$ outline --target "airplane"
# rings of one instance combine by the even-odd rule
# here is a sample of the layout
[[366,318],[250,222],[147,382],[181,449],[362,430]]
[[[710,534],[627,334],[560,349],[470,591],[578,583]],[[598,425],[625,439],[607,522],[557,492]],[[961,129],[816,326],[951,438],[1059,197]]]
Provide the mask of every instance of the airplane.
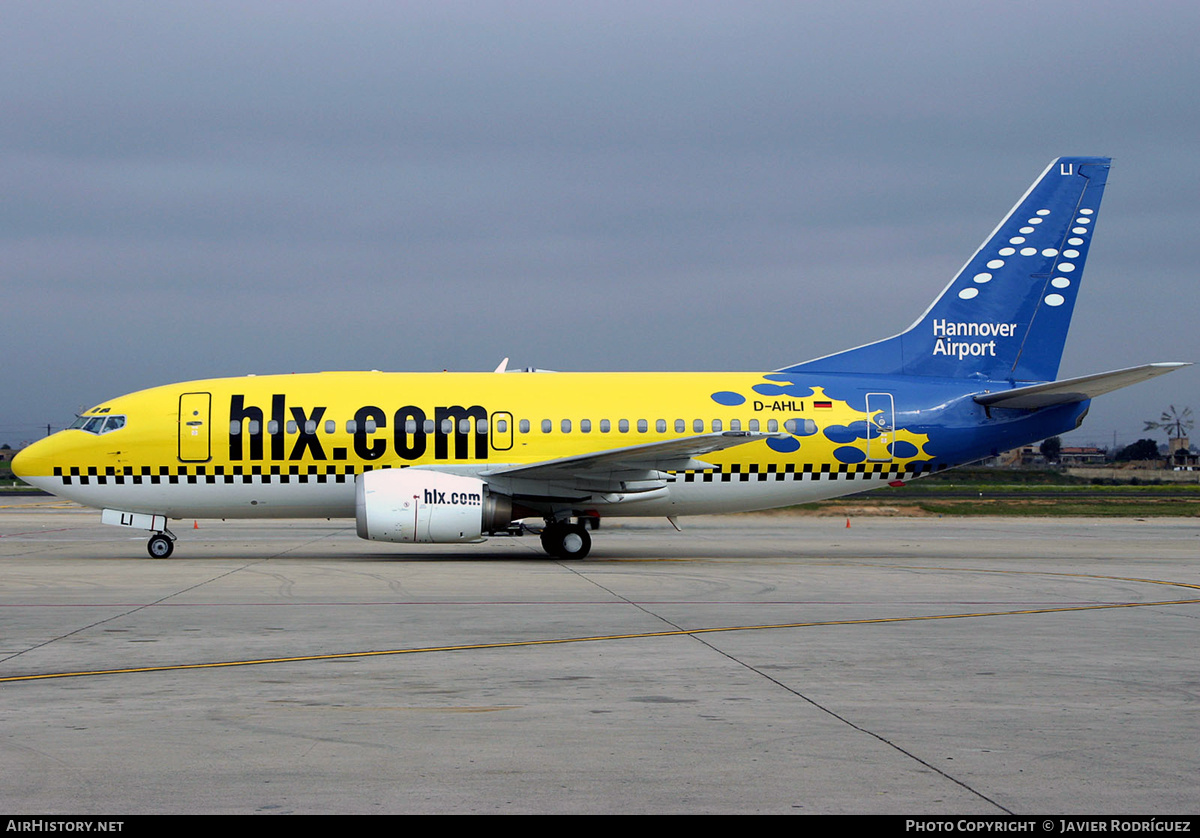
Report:
[[522,533],[524,519],[542,518],[541,545],[552,558],[583,559],[591,550],[592,532],[604,517],[664,516],[678,529],[678,516],[777,508],[898,484],[1073,430],[1082,422],[1094,397],[1189,365],[1176,362],[1151,364],[1064,380],[1055,379],[1111,163],[1103,157],[1063,157],[1053,160],[936,299],[909,328],[890,338],[770,371],[739,373],[566,373],[506,370],[507,359],[492,373],[333,372],[213,379],[161,386],[116,398],[83,412],[72,426],[26,448],[11,462],[14,473],[29,484],[100,511],[103,523],[151,532],[146,549],[155,559],[171,556],[176,538],[167,521],[186,518],[354,518],[360,538],[397,543],[480,542],[487,536]]

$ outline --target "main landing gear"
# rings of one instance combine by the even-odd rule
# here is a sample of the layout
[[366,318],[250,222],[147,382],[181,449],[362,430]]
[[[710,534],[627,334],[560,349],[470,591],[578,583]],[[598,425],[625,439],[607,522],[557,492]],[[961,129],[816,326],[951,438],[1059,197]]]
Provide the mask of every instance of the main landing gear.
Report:
[[551,556],[566,560],[581,560],[588,555],[591,545],[591,537],[586,526],[582,522],[573,524],[567,521],[548,521],[540,536],[542,548]]
[[168,531],[156,532],[149,540],[147,546],[148,553],[152,558],[159,559],[166,559],[172,554],[174,546],[175,536]]

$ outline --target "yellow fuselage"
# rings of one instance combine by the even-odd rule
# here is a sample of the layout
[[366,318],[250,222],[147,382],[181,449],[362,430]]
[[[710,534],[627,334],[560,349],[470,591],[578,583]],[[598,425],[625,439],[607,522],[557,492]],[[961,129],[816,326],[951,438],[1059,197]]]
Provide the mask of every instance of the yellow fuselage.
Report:
[[[353,516],[355,475],[380,468],[419,467],[482,475],[507,465],[528,464],[716,432],[776,432],[787,444],[763,439],[703,456],[702,467],[672,473],[669,496],[602,511],[614,515],[666,515],[765,508],[863,490],[862,481],[903,476],[927,438],[884,426],[879,436],[851,443],[862,450],[861,462],[849,464],[833,452],[846,447],[808,429],[878,419],[878,412],[826,397],[821,387],[809,388],[807,397],[762,394],[763,373],[431,373],[331,372],[203,380],[154,388],[113,399],[86,412],[82,418],[123,417],[119,428],[97,433],[82,429],[65,430],[21,452],[18,471],[25,480],[87,505],[179,517]],[[892,457],[888,443],[905,440],[911,458]]]

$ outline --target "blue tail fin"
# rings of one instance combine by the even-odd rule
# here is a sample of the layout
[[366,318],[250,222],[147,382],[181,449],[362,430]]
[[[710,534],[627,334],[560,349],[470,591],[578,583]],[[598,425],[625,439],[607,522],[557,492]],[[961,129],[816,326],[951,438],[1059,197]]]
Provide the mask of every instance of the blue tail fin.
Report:
[[1056,377],[1110,165],[1109,157],[1063,157],[1053,161],[917,322],[895,337],[789,367],[782,371],[854,372],[1023,381],[1050,381]]

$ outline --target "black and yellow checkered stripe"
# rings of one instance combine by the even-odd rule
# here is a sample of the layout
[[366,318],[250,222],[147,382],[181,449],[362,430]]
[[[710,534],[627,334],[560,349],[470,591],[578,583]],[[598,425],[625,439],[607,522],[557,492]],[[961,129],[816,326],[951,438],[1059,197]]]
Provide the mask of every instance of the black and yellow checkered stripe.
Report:
[[[262,484],[352,483],[354,475],[376,469],[390,469],[391,465],[368,465],[211,466],[103,467],[55,467],[54,476],[63,480],[63,485]],[[905,479],[944,470],[948,465],[917,462],[906,466],[893,462],[851,464],[735,464],[709,469],[672,472],[669,482],[697,483],[768,482],[835,480]]]
[[813,463],[797,464],[736,464],[710,469],[673,472],[676,481],[687,483],[771,482],[832,480],[906,479],[944,470],[948,465],[918,462],[905,465],[893,462],[852,464]]
[[[371,465],[317,466],[207,466],[118,467],[55,467],[54,476],[62,479],[64,485],[130,485],[191,484],[316,483],[352,483],[354,474],[377,468]],[[390,465],[377,467],[387,469]]]

